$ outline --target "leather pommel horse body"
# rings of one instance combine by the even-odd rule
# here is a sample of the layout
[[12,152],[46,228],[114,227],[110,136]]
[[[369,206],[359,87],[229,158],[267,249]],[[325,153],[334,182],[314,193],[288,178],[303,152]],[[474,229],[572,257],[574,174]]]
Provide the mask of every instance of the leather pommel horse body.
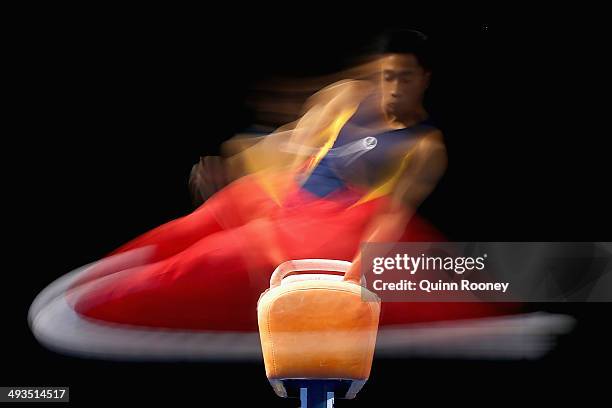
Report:
[[333,407],[334,397],[353,399],[369,378],[376,340],[380,311],[380,299],[346,274],[351,266],[351,262],[319,259],[285,261],[276,268],[271,278],[270,288],[261,295],[257,306],[259,330],[266,372],[269,381],[278,396],[288,398],[301,398],[302,408]]

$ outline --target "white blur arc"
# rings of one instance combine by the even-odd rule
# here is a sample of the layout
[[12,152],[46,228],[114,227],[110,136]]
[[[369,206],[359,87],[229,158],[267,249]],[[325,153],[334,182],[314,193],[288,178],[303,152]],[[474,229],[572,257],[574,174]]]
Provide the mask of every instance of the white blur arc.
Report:
[[[158,329],[104,322],[82,317],[66,302],[65,292],[96,263],[92,263],[77,269],[59,278],[48,286],[36,297],[29,310],[28,317],[31,330],[39,343],[53,351],[74,356],[110,360],[139,361],[262,361],[259,332],[205,331]],[[517,315],[402,325],[384,326],[379,328],[375,354],[377,358],[419,357],[461,359],[536,359],[542,357],[554,347],[556,337],[570,332],[576,322],[571,316],[538,312]],[[284,278],[283,285],[306,279],[309,277],[297,275]],[[131,251],[129,257],[146,257],[146,249]],[[122,254],[99,262],[123,262]],[[70,290],[83,291],[89,289],[86,283]],[[333,280],[338,276],[328,275]],[[310,277],[317,279],[324,275]]]

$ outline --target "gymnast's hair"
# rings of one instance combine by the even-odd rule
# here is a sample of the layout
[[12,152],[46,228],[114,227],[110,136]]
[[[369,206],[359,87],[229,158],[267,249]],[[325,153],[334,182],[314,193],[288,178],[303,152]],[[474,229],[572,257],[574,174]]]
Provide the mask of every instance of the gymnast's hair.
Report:
[[433,59],[431,41],[427,35],[419,31],[410,29],[395,29],[388,30],[381,35],[377,37],[374,43],[374,52],[377,54],[413,54],[417,59],[420,65],[427,71],[431,71],[433,66]]

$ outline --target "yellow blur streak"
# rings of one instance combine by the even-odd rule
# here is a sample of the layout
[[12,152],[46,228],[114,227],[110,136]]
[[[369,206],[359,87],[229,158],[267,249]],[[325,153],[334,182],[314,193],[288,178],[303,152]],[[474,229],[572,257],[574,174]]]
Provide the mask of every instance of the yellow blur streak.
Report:
[[390,177],[383,183],[376,187],[371,189],[368,193],[363,196],[355,203],[351,207],[359,205],[371,200],[387,195],[394,191],[395,186],[402,176],[409,162],[414,154],[416,150],[416,145],[405,155],[400,165],[394,174]]
[[[225,148],[236,153],[226,161],[232,170],[246,174],[252,174],[275,203],[280,206],[291,183],[287,178],[279,177],[279,174],[295,174],[299,171],[301,177],[306,178],[332,147],[341,129],[356,111],[363,97],[371,90],[371,86],[360,81],[344,81],[323,89],[309,100],[310,107],[300,120],[280,128],[275,132],[265,137],[254,139],[249,138],[233,140],[226,144]],[[297,151],[283,149],[283,145],[299,146]]]

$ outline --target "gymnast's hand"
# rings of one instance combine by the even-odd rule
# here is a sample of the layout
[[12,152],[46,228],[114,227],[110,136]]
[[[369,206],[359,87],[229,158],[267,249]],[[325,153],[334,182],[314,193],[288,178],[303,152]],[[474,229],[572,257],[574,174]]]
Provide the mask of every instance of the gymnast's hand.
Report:
[[220,156],[203,156],[192,168],[189,179],[189,189],[195,206],[199,206],[205,202],[210,197],[229,183],[229,179],[224,161]]

